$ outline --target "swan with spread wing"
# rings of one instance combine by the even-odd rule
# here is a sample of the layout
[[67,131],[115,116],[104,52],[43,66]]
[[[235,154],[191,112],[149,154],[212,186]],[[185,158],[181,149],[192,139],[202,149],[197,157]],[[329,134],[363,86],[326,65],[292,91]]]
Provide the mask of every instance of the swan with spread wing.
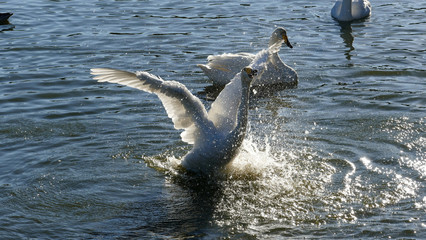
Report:
[[146,72],[140,71],[136,73],[106,68],[91,68],[91,73],[98,82],[107,82],[119,84],[156,94],[161,101],[168,115],[172,120],[176,129],[183,129],[181,136],[183,141],[193,145],[192,150],[183,157],[182,166],[189,171],[199,173],[209,174],[217,170],[223,169],[226,165],[234,159],[245,136],[247,121],[250,86],[253,79],[260,77],[266,67],[266,63],[272,54],[269,49],[258,54],[250,65],[243,68],[224,89],[212,105],[208,113],[200,99],[195,96],[182,84],[176,81],[166,81],[159,77]]

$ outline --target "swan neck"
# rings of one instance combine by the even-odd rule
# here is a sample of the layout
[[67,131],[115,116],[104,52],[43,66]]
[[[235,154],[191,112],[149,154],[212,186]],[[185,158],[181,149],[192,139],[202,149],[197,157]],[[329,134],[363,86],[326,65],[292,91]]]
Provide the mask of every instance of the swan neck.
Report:
[[272,36],[269,41],[268,47],[270,47],[274,45],[275,43],[274,39],[273,38]]
[[285,40],[278,38],[274,33],[270,38],[268,45],[269,48],[273,46],[274,45],[276,45],[275,48],[278,48],[278,51],[279,49],[282,45],[282,44],[284,41]]
[[240,104],[238,110],[237,121],[237,125],[235,129],[233,131],[233,139],[234,137],[237,143],[237,144],[241,144],[243,139],[244,139],[245,134],[248,120],[248,112],[249,98],[250,88],[249,84],[245,84],[242,80],[242,94]]

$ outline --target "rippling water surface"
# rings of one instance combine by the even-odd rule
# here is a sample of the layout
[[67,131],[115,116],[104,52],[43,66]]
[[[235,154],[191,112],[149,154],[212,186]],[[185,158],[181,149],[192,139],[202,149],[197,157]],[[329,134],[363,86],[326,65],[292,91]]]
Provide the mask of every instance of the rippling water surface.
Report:
[[[167,1],[64,1],[30,0],[21,3],[1,1],[1,12],[14,12],[10,20],[0,26],[0,238],[5,239],[34,238],[68,239],[73,238],[119,239],[134,238],[230,238],[234,239],[319,238],[389,238],[426,239],[426,122],[425,21],[426,3],[412,0],[392,2],[372,0],[373,14],[370,19],[341,25],[329,17],[333,1]],[[207,55],[242,51],[255,52],[265,47],[271,32],[278,26],[285,27],[294,49],[283,48],[280,53],[285,62],[298,71],[300,81],[297,88],[279,91],[268,96],[251,98],[249,115],[250,128],[241,153],[222,179],[200,179],[179,173],[175,165],[191,147],[182,142],[156,96],[112,84],[100,84],[90,78],[89,69],[93,67],[111,67],[128,70],[145,70],[167,79],[181,81],[196,95],[206,100],[204,89],[212,84],[195,65],[206,62]],[[203,100],[208,107],[212,101]]]

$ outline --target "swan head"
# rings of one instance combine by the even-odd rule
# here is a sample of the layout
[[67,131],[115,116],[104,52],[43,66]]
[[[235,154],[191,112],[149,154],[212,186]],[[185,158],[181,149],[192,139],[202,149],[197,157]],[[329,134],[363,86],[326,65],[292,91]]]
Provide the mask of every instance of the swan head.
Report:
[[289,41],[287,36],[286,31],[284,28],[280,27],[277,27],[279,28],[275,29],[271,36],[269,43],[269,46],[271,46],[277,43],[284,41],[284,42],[289,48],[293,48],[293,47]]
[[250,85],[254,77],[257,76],[258,72],[258,71],[249,67],[246,67],[242,69],[241,74],[241,78],[244,83]]

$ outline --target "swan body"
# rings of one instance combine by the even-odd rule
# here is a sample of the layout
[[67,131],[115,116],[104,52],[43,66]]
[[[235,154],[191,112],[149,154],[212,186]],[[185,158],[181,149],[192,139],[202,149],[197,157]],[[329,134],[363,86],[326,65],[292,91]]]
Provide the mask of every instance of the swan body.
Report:
[[331,11],[331,16],[339,21],[351,21],[368,17],[371,13],[371,5],[369,1],[367,0],[337,0]]
[[[255,58],[256,54],[246,53],[227,53],[220,55],[210,55],[207,59],[208,63],[206,65],[202,64],[196,65],[200,67],[207,77],[212,81],[214,85],[222,86],[227,84],[242,68],[250,64]],[[278,50],[270,53],[273,55],[268,60],[266,69],[261,78],[257,78],[252,84],[252,86],[264,86],[280,84],[289,85],[296,85],[298,80],[298,76],[295,70],[284,63],[278,54]],[[269,47],[276,46],[280,48],[283,42],[289,47],[293,48],[287,37],[285,29],[280,27],[275,30],[272,34],[269,43]]]
[[[250,86],[253,79],[257,72],[262,73],[265,67],[264,65],[265,59],[269,56],[266,51],[256,57],[255,61],[248,67],[243,68],[237,75],[239,79],[234,81],[234,84],[239,84],[235,90],[231,84],[231,89],[226,91],[234,92],[231,97],[239,96],[235,98],[228,99],[229,96],[225,95],[220,96],[212,105],[208,113],[200,100],[196,97],[181,83],[174,81],[166,81],[159,77],[146,72],[140,71],[135,73],[113,69],[103,68],[97,68],[91,69],[91,73],[98,82],[105,82],[116,83],[148,92],[156,94],[160,99],[168,115],[172,120],[176,129],[183,129],[181,136],[183,141],[193,145],[193,147],[189,153],[185,155],[182,162],[182,166],[189,171],[197,173],[209,174],[224,167],[237,155],[240,146],[244,138],[247,124],[249,93]],[[228,102],[232,102],[229,107],[221,105]]]

